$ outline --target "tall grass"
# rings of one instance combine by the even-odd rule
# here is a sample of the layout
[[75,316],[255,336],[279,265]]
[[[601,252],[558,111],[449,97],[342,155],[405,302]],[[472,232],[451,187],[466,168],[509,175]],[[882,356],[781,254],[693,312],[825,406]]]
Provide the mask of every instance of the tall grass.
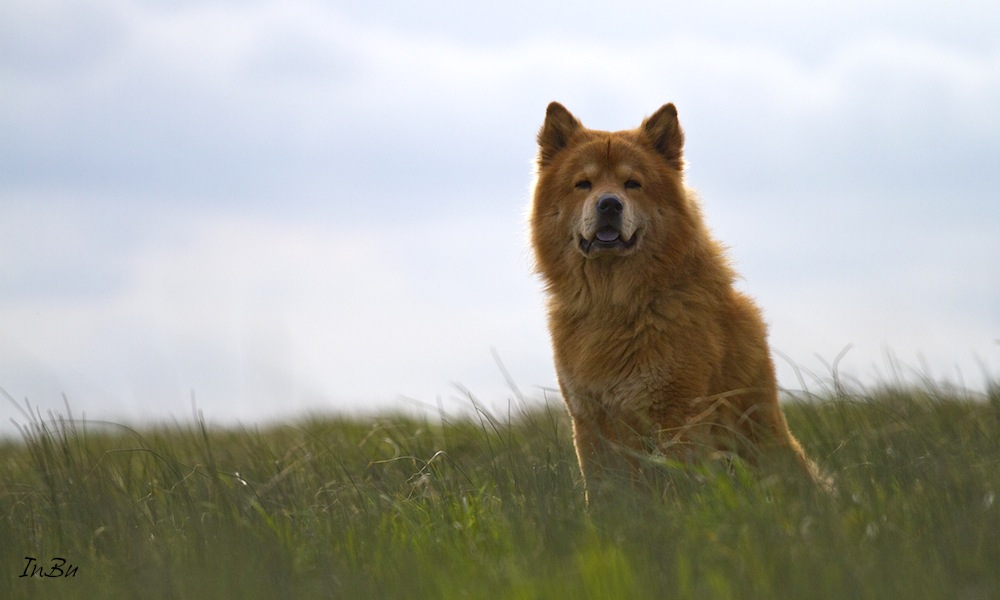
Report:
[[[479,409],[472,418],[418,418],[389,415],[374,419],[319,418],[263,429],[213,430],[201,424],[140,430],[34,412],[22,425],[22,440],[0,442],[0,598],[949,598],[997,598],[1000,592],[1000,391],[978,396],[927,387],[837,390],[785,404],[790,425],[812,456],[835,478],[837,493],[826,493],[792,479],[761,478],[737,465],[662,466],[662,485],[643,489],[625,485],[597,511],[585,507],[567,422],[561,408],[514,408],[504,416]],[[72,577],[22,577],[31,556],[47,575],[77,567]]]

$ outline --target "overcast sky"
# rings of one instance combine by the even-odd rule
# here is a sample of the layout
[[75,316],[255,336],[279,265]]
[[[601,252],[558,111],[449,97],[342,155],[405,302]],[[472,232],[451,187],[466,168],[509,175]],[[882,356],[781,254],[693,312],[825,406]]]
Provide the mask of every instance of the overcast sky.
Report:
[[[759,300],[769,323],[782,386],[801,389],[790,362],[818,375],[850,344],[840,370],[868,385],[890,377],[886,356],[892,353],[908,374],[980,388],[1000,371],[1000,5],[994,2],[614,2],[426,2],[6,0],[0,6],[0,388],[43,409],[62,410],[64,393],[77,415],[121,421],[189,418],[192,395],[210,423],[263,422],[323,409],[371,411],[423,403],[460,409],[459,383],[491,407],[511,398],[493,350],[528,397],[555,386],[540,285],[532,273],[525,221],[538,130],[548,101],[559,100],[592,128],[630,129],[665,102],[676,102],[687,136],[688,182],[700,192],[710,226],[730,248],[745,289]],[[1,430],[18,411],[0,399]]]

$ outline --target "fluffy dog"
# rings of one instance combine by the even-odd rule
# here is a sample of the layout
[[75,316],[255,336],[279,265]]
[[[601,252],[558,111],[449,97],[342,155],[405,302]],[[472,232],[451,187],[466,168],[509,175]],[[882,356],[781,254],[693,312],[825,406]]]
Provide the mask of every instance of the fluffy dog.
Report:
[[534,256],[548,296],[548,318],[559,384],[572,421],[576,452],[589,496],[610,469],[635,473],[649,452],[681,460],[723,452],[736,454],[756,465],[775,458],[790,459],[816,479],[816,470],[790,432],[778,403],[776,380],[762,315],[751,299],[734,288],[734,273],[722,248],[705,226],[697,199],[684,183],[683,136],[674,104],[665,104],[635,130],[610,132],[587,129],[561,103],[551,103],[538,136],[537,176],[530,217]]

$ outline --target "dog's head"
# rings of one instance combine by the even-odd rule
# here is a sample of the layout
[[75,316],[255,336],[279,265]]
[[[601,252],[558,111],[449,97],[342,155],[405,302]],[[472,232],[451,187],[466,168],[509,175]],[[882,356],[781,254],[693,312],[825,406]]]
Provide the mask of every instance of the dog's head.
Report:
[[674,104],[666,104],[634,130],[610,132],[586,129],[562,104],[553,102],[548,107],[544,123],[538,135],[537,177],[531,214],[532,237],[539,271],[550,280],[558,270],[586,261],[630,261],[632,256],[652,251],[660,255],[677,251],[676,243],[684,233],[690,210],[683,184],[683,136]]

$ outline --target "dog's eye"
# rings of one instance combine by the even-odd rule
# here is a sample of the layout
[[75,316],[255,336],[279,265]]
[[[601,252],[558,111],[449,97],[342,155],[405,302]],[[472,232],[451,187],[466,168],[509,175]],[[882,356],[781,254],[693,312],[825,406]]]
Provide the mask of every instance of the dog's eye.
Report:
[[628,179],[624,185],[625,189],[640,189],[642,186],[638,181],[633,179]]
[[575,184],[575,188],[581,190],[589,190],[593,187],[589,180],[580,180]]

